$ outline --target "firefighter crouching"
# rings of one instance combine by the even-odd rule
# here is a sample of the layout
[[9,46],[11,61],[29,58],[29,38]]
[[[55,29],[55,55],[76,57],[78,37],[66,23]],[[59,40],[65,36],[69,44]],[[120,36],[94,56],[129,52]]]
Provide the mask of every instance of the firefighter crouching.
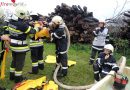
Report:
[[22,76],[22,70],[24,65],[26,53],[29,49],[29,47],[28,47],[26,39],[28,34],[35,34],[37,30],[30,27],[28,24],[24,23],[24,21],[27,17],[28,16],[28,12],[25,7],[19,6],[17,8],[16,6],[15,13],[12,17],[12,19],[10,19],[8,26],[6,30],[10,35],[10,40],[11,38],[10,44],[10,48],[12,52],[12,60],[13,58],[10,68],[10,80],[15,80],[15,83],[21,82],[24,78]]
[[[43,37],[39,37],[41,38],[37,37],[37,39],[34,35],[34,37],[30,37],[30,47],[31,53],[32,67],[32,71],[28,73],[31,74],[36,74],[39,72],[39,68],[41,70],[45,69],[44,68],[43,53],[44,49],[43,42]],[[35,27],[33,26],[38,27],[40,27],[42,29],[43,28],[43,24],[41,23],[39,23],[41,22],[37,20],[39,20],[39,16],[35,13],[32,13],[30,16],[31,20],[31,24],[32,23],[34,24],[31,26]]]
[[51,23],[49,24],[52,30],[50,31],[51,35],[51,40],[53,40],[56,46],[56,60],[57,64],[60,64],[60,62],[62,66],[60,71],[59,72],[59,76],[66,76],[67,74],[68,65],[67,67],[68,59],[67,53],[69,46],[70,42],[70,38],[68,30],[62,18],[63,17],[58,16],[54,16],[52,19]]
[[94,77],[96,82],[100,80],[100,78],[103,78],[112,70],[116,72],[120,69],[119,68],[116,63],[116,61],[113,55],[112,54],[114,50],[114,47],[110,44],[106,44],[104,47],[104,52],[101,52],[98,56],[98,57],[96,61],[97,62],[93,64],[94,73]]

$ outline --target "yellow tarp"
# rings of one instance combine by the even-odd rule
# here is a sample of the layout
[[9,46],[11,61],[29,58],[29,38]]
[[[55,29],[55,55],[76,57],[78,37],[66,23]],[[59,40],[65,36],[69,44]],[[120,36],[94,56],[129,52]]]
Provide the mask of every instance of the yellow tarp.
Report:
[[46,76],[44,76],[40,78],[35,80],[28,80],[24,82],[21,83],[20,86],[16,87],[16,90],[27,90],[31,88],[35,88],[39,86],[42,86],[43,82],[46,82]]
[[[47,63],[56,63],[56,57],[52,55],[48,55],[45,61]],[[68,66],[71,66],[76,64],[76,61],[68,60]]]

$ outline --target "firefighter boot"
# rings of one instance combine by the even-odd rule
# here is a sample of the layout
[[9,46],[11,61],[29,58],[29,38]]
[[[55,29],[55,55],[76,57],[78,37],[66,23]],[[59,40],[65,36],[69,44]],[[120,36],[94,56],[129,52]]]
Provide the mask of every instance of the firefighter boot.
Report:
[[60,67],[57,73],[57,77],[63,77],[62,71],[62,67]]
[[24,81],[22,80],[27,80],[27,78],[25,77],[19,76],[15,76],[15,83],[18,83]]
[[89,62],[89,66],[90,65],[94,64],[94,60],[90,60]]
[[40,64],[38,64],[38,68],[41,70],[44,70],[44,63]]
[[32,67],[32,71],[27,73],[31,74],[38,74],[39,70],[38,71],[38,66],[36,67]]
[[67,69],[63,69],[59,71],[58,70],[57,77],[63,77],[67,76]]
[[12,72],[10,72],[10,77],[9,78],[10,80],[14,80],[15,78],[15,74]]
[[67,69],[62,69],[62,72],[63,76],[67,76]]

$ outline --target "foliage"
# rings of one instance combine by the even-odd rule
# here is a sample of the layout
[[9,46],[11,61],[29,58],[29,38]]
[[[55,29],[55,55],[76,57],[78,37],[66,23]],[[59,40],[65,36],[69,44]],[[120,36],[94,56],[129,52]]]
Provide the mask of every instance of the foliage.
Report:
[[113,44],[115,47],[116,52],[117,51],[121,51],[122,52],[123,50],[123,54],[126,54],[126,51],[128,48],[129,43],[127,39],[115,38],[110,38],[113,40]]

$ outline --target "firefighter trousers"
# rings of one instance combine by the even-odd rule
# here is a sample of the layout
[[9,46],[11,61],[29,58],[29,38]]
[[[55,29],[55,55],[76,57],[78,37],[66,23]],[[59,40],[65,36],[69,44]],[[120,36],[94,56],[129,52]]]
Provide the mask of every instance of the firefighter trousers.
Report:
[[37,69],[39,69],[43,70],[44,68],[43,55],[44,47],[42,46],[38,46],[40,47],[33,47],[29,48],[31,49],[31,53],[32,67],[32,73],[37,74],[39,70]]
[[0,66],[3,59],[4,52],[3,52],[1,53],[0,54]]
[[90,63],[91,61],[93,65],[97,52],[99,55],[99,53],[103,51],[104,50],[98,50],[94,48],[92,48],[91,52]]
[[[0,66],[3,59],[4,53],[4,52],[4,51],[0,53]],[[4,50],[4,42],[2,40],[1,45],[1,51]]]
[[106,76],[106,74],[102,73],[102,68],[96,63],[93,64],[94,75],[94,79],[97,81],[98,81]]
[[12,59],[13,57],[10,69],[10,80],[14,80],[15,79],[16,84],[17,82],[21,82],[22,80],[22,68],[23,70],[25,60],[26,52],[18,52],[12,51]]
[[61,63],[62,67],[61,68],[61,72],[65,77],[67,74],[68,64],[67,66],[68,62],[68,58],[67,53],[63,53],[65,54],[56,54],[56,62],[57,64]]

